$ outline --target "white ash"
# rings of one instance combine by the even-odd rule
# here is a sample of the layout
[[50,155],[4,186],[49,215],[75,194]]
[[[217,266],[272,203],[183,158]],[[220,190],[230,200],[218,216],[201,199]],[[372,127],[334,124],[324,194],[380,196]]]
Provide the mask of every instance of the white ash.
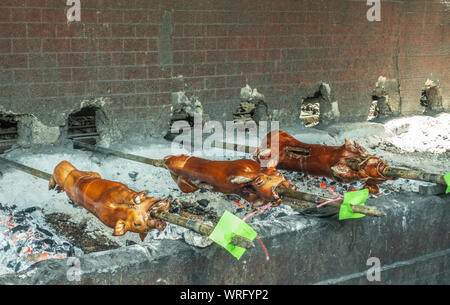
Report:
[[396,119],[390,121],[385,124],[386,131],[391,134],[385,140],[400,148],[408,152],[420,152],[443,153],[450,150],[450,113],[443,113],[435,117],[423,116],[418,116]]

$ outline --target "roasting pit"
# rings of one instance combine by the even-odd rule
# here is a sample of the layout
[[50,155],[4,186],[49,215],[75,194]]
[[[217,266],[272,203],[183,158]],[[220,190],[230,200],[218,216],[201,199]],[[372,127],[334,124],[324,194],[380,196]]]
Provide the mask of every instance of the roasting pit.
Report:
[[[391,268],[392,282],[411,283],[407,268],[395,267],[399,261],[416,267],[414,259],[421,258],[424,275],[417,282],[439,282],[450,277],[448,270],[435,271],[431,263],[435,259],[448,266],[450,253],[448,196],[420,195],[418,187],[429,183],[400,179],[383,183],[377,195],[372,195],[367,204],[383,208],[389,215],[383,218],[367,218],[339,222],[330,210],[307,209],[299,211],[285,205],[263,211],[248,221],[260,235],[269,251],[270,261],[265,261],[262,249],[258,244],[247,252],[240,261],[236,261],[225,251],[205,238],[186,229],[169,224],[163,232],[152,231],[142,244],[137,234],[129,233],[120,237],[112,237],[112,231],[85,210],[70,202],[65,194],[47,190],[47,182],[0,164],[0,232],[3,238],[0,244],[0,283],[74,283],[67,280],[68,260],[73,256],[81,261],[82,283],[167,283],[171,284],[192,283],[312,283],[322,281],[339,281],[340,276],[366,270],[365,262],[369,256],[378,256]],[[421,169],[436,173],[450,172],[450,115],[442,114],[435,117],[424,116],[397,119],[387,123],[343,123],[331,125],[325,129],[307,128],[285,128],[293,136],[306,142],[331,145],[341,145],[346,137],[353,139],[373,153],[396,166]],[[249,213],[246,202],[236,197],[200,191],[189,194],[182,194],[165,169],[155,167],[84,150],[75,150],[68,145],[33,149],[16,149],[4,154],[5,158],[51,173],[56,164],[65,159],[81,169],[99,172],[104,178],[119,181],[138,191],[147,190],[153,197],[179,199],[179,203],[172,206],[171,212],[187,215],[211,224],[216,222],[226,209],[242,218]],[[329,196],[329,188],[341,194],[362,187],[360,182],[348,184],[335,182],[326,178],[282,171],[285,177],[295,183],[302,191]],[[117,150],[158,159],[173,154],[170,141],[149,138],[147,142],[129,140],[110,147]],[[208,148],[208,159],[235,159],[249,156],[241,152],[227,151],[216,148]],[[365,282],[365,277],[355,277],[340,282]],[[232,277],[232,270],[245,275],[241,278]],[[42,271],[46,276],[38,276]]]
[[16,119],[12,116],[10,115],[4,115],[0,114],[0,153],[2,153],[10,148],[17,142],[18,136],[18,123]]

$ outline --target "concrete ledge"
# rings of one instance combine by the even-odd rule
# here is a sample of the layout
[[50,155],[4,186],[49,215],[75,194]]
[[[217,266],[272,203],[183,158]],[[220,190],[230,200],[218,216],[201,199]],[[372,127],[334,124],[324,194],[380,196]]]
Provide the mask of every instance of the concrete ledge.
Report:
[[371,266],[366,265],[368,257],[379,257],[381,265],[381,284],[450,284],[450,196],[423,196],[413,193],[402,193],[382,197],[376,200],[369,200],[368,204],[384,208],[388,216],[383,218],[365,217],[361,219],[338,221],[335,216],[330,218],[313,218],[297,215],[281,217],[275,221],[254,222],[252,225],[262,238],[270,254],[270,261],[266,262],[263,251],[259,245],[249,251],[238,261],[217,245],[202,249],[193,247],[180,240],[156,240],[149,244],[135,245],[114,250],[90,254],[80,257],[81,281],[68,281],[67,272],[72,267],[67,264],[69,259],[44,261],[34,265],[28,270],[18,274],[11,274],[0,277],[0,283],[7,284],[195,284],[370,284],[366,277],[366,272]]

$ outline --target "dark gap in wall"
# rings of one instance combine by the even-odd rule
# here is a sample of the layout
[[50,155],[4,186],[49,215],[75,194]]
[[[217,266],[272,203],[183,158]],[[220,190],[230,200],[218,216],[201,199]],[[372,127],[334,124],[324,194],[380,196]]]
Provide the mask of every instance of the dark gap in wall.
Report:
[[18,123],[14,116],[10,115],[6,115],[0,114],[0,154],[11,148],[17,142],[18,136]]
[[372,102],[370,107],[367,121],[372,121],[378,118],[384,117],[392,114],[393,112],[389,102],[389,96],[386,91],[384,87],[385,77],[383,83],[379,84],[381,77],[380,77],[376,87],[372,93]]
[[428,82],[428,80],[421,92],[420,105],[425,108],[423,113],[433,113],[438,112],[443,110],[442,99],[439,88],[434,82]]
[[79,111],[69,115],[66,128],[67,128],[67,138],[73,140],[82,141],[91,144],[96,144],[99,139],[99,134],[97,130],[96,119],[97,111],[100,110],[96,107],[89,106],[83,108]]
[[305,127],[311,127],[315,126],[319,124],[320,114],[320,101],[324,98],[320,89],[314,93],[314,95],[309,97],[303,98],[300,108],[300,114],[299,118],[305,122]]

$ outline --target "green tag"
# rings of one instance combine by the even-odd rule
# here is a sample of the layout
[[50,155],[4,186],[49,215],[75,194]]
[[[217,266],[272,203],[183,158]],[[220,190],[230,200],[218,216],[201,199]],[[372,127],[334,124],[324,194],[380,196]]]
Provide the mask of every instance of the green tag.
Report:
[[447,185],[446,194],[450,193],[450,173],[446,173],[448,174],[444,175],[444,179]]
[[257,234],[251,227],[239,218],[233,214],[227,211],[225,211],[215,228],[209,237],[218,244],[223,247],[239,260],[246,250],[246,249],[241,247],[230,244],[233,236],[238,235],[249,239],[253,241]]
[[344,200],[342,204],[341,205],[339,213],[339,220],[342,220],[350,218],[360,218],[365,216],[364,214],[356,213],[354,213],[350,205],[364,205],[364,204],[368,197],[369,193],[368,189],[364,189],[364,190],[357,191],[344,193]]

